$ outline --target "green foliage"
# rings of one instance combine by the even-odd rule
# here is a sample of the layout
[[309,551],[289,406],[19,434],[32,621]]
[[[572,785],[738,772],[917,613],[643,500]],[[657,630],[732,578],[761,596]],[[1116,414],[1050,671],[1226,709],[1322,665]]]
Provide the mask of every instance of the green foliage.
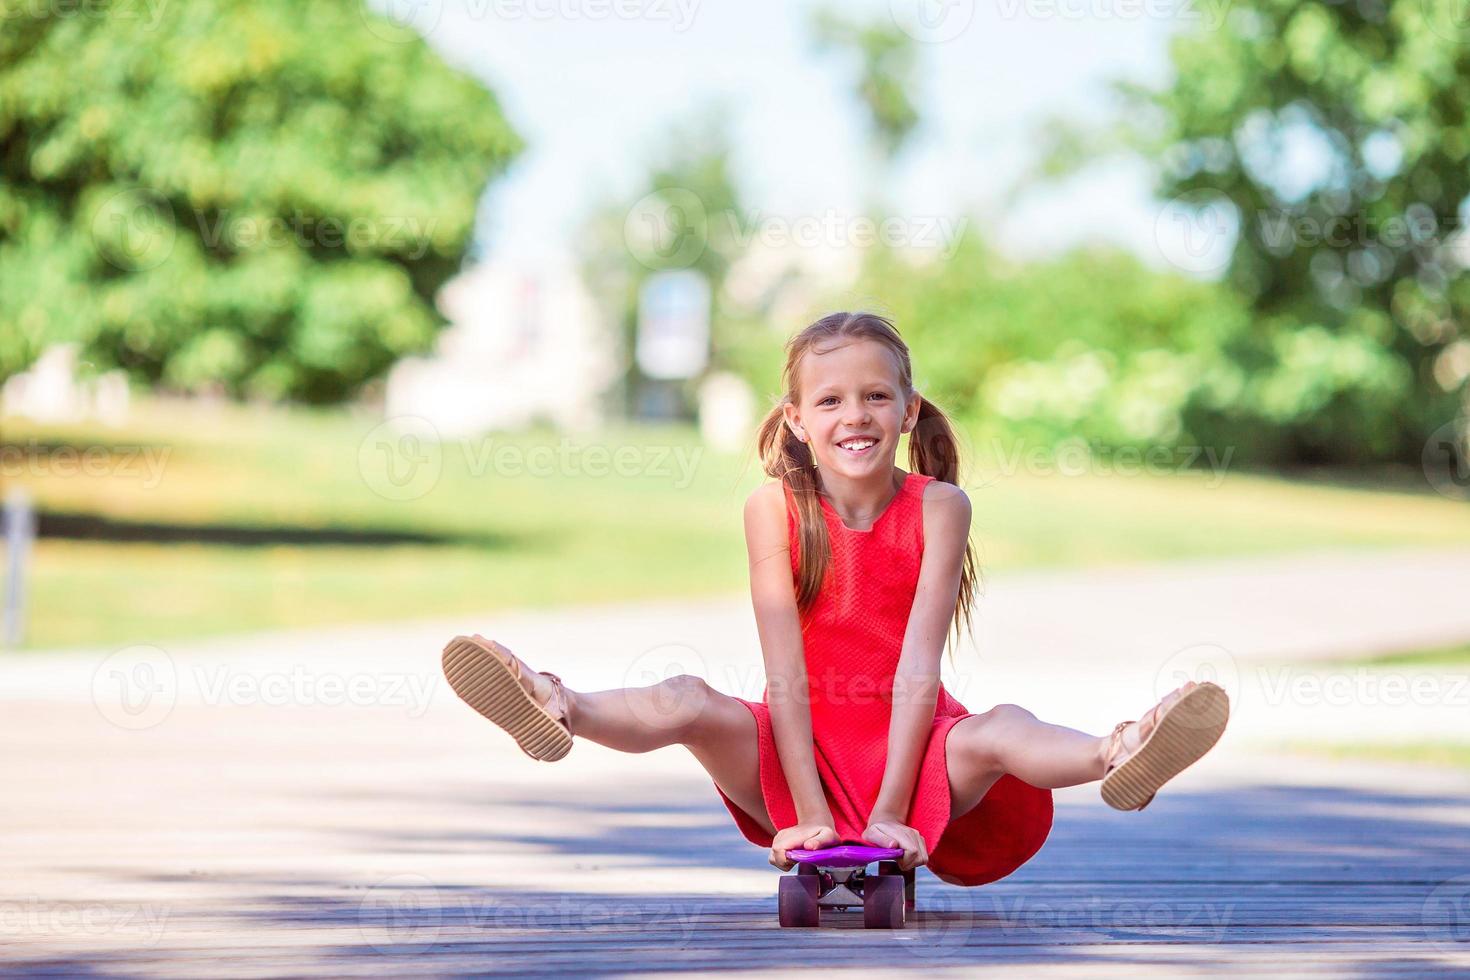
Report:
[[916,42],[889,17],[876,18],[869,22],[853,19],[833,8],[820,8],[811,16],[811,31],[816,48],[823,52],[849,53],[858,63],[858,75],[855,93],[866,112],[876,144],[889,159],[897,156],[919,122],[920,114],[913,95],[918,59]]
[[0,325],[0,377],[24,367],[46,343],[77,340],[98,367],[119,365],[146,383],[179,389],[216,388],[238,395],[323,402],[344,399],[403,355],[428,349],[440,324],[431,297],[462,261],[482,189],[522,148],[491,95],[477,81],[445,65],[420,38],[347,0],[197,0],[188,4],[46,5],[0,0]]
[[[1172,82],[1158,91],[1119,85],[1126,104],[1120,140],[1159,164],[1158,195],[1196,214],[1223,215],[1240,229],[1224,280],[1250,307],[1257,323],[1225,352],[1236,373],[1209,402],[1218,410],[1242,409],[1241,429],[1260,423],[1275,428],[1273,457],[1312,460],[1418,459],[1426,435],[1461,412],[1470,357],[1463,326],[1470,311],[1470,279],[1455,241],[1470,190],[1470,120],[1462,99],[1470,68],[1470,36],[1455,0],[1392,4],[1329,4],[1275,0],[1240,0],[1220,20],[1175,38],[1171,46]],[[1082,162],[1075,133],[1058,140],[1052,166],[1063,171]]]
[[[722,287],[732,264],[743,254],[748,228],[733,171],[729,115],[724,107],[712,106],[674,127],[656,149],[645,182],[625,196],[610,197],[590,214],[579,237],[581,269],[592,293],[617,328],[623,344],[626,361],[624,387],[629,396],[628,410],[633,410],[631,395],[644,380],[632,355],[636,336],[640,287],[651,274],[665,270],[692,269],[707,277],[711,290],[712,367],[739,367],[750,327],[729,307]],[[694,380],[682,392],[687,403],[692,399]]]

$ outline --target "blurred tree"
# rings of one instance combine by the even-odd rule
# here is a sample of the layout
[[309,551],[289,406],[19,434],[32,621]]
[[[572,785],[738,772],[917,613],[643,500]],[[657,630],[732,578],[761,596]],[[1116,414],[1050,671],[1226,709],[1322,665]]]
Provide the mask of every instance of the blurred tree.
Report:
[[195,0],[187,5],[45,4],[0,0],[0,376],[19,370],[48,342],[75,339],[98,367],[119,365],[144,382],[180,389],[219,388],[231,394],[322,402],[343,399],[403,355],[428,349],[440,324],[431,302],[438,287],[460,267],[482,189],[522,148],[494,98],[478,81],[447,66],[417,34],[366,10],[358,0]]
[[1171,40],[1172,81],[1159,91],[1123,82],[1115,88],[1125,106],[1120,127],[1109,135],[1079,127],[1057,129],[1047,172],[1068,174],[1096,159],[1098,150],[1127,146],[1159,164],[1158,193],[1197,244],[1220,231],[1235,235],[1223,280],[1252,306],[1253,329],[1232,338],[1228,356],[1248,373],[1238,396],[1195,407],[1198,424],[1215,426],[1222,438],[1252,439],[1260,425],[1278,429],[1275,455],[1282,460],[1331,461],[1382,459],[1418,460],[1428,434],[1463,411],[1470,347],[1463,325],[1470,306],[1464,242],[1457,238],[1470,190],[1470,118],[1463,95],[1470,77],[1470,32],[1460,0],[1392,4],[1237,0],[1222,19]]
[[848,55],[857,62],[856,93],[870,123],[872,138],[883,156],[891,163],[900,153],[920,120],[914,93],[916,84],[917,52],[915,40],[887,16],[865,22],[853,19],[833,8],[823,7],[812,12],[810,28],[815,45],[819,51]]
[[[583,274],[599,304],[616,326],[625,349],[624,411],[636,413],[638,392],[650,381],[643,377],[632,354],[637,330],[639,292],[645,280],[656,271],[691,268],[705,275],[711,287],[711,367],[741,369],[753,356],[752,345],[760,346],[769,361],[769,330],[755,328],[746,314],[732,310],[723,287],[731,266],[747,251],[750,231],[734,179],[728,106],[714,105],[675,125],[656,145],[647,177],[625,196],[612,197],[594,209],[579,239]],[[692,403],[693,381],[681,392],[687,410]]]

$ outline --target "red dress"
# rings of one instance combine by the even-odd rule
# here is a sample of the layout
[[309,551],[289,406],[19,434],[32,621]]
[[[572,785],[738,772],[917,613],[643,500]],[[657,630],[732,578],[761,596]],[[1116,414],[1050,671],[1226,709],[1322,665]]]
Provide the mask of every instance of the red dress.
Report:
[[[815,761],[838,837],[859,842],[881,785],[887,753],[893,679],[916,590],[924,544],[922,498],[931,477],[910,472],[901,489],[868,531],[847,528],[825,497],[819,498],[829,529],[833,557],[819,597],[801,619],[809,684]],[[955,723],[971,714],[941,686],[927,746],[921,761],[906,822],[924,836],[931,871],[973,886],[1007,876],[1033,856],[1045,841],[1052,824],[1052,793],[1004,775],[975,808],[952,821],[944,741]],[[795,809],[773,738],[767,688],[760,703],[740,699],[754,715],[759,735],[760,781],[766,809],[778,830],[796,824]],[[746,839],[765,848],[774,840],[751,818],[715,786]],[[793,575],[797,565],[796,511],[790,488],[785,488]]]

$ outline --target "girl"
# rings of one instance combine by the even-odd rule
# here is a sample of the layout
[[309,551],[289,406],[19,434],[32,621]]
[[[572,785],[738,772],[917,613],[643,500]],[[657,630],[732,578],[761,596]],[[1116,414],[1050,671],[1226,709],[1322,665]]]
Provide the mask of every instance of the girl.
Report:
[[[768,683],[761,703],[725,696],[695,676],[679,675],[652,687],[586,693],[570,691],[553,673],[532,671],[506,648],[481,636],[454,638],[443,653],[446,676],[461,699],[511,734],[532,758],[555,761],[569,752],[574,735],[629,753],[682,744],[702,763],[745,838],[770,849],[770,863],[786,871],[793,865],[786,851],[854,841],[903,849],[902,869],[925,865],[946,882],[975,886],[1010,874],[1038,850],[1052,827],[1052,789],[1100,780],[1103,799],[1117,810],[1143,809],[1162,785],[1207,752],[1222,735],[1228,715],[1227,695],[1216,684],[1188,682],[1135,721],[1123,721],[1104,737],[1046,723],[1014,704],[972,714],[947,693],[939,678],[940,656],[949,627],[969,626],[977,573],[969,536],[971,504],[957,484],[956,438],[943,412],[913,389],[909,351],[888,319],[870,313],[835,313],[808,326],[788,343],[783,396],[759,429],[759,450],[770,481],[752,493],[744,508],[752,597]],[[909,473],[895,467],[899,436],[909,432]]]

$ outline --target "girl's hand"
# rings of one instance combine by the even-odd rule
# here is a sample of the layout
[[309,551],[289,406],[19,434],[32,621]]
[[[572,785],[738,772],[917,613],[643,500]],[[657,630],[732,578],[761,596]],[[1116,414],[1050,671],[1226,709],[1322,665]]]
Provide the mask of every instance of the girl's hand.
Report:
[[773,840],[769,861],[774,866],[783,871],[789,870],[797,863],[787,858],[786,851],[790,849],[803,849],[814,850],[840,843],[838,836],[833,826],[817,823],[805,823],[779,830]]
[[904,852],[898,863],[904,872],[928,863],[929,856],[922,835],[898,819],[879,814],[872,814],[867,828],[863,833],[863,839],[869,843],[881,847],[902,848]]

